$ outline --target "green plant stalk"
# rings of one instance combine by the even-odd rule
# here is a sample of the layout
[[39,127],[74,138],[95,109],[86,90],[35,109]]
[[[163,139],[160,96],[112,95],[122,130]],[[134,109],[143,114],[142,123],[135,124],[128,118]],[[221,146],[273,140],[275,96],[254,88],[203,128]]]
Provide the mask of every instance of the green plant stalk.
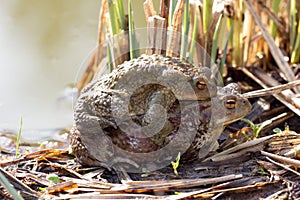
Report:
[[[227,16],[227,25],[228,29],[232,29],[231,28],[234,29],[234,20],[232,18],[228,18]],[[234,43],[233,34],[233,30],[232,30],[232,34],[229,41],[230,41],[230,46],[233,47],[233,41]]]
[[189,52],[189,57],[188,61],[191,63],[192,63],[194,54],[197,37],[197,33],[198,17],[199,11],[197,8],[196,11],[194,15],[193,33],[192,34],[191,44]]
[[173,16],[176,6],[177,0],[170,0],[170,4],[169,17],[168,16],[169,22],[168,23],[170,27],[172,24]]
[[245,118],[241,119],[241,120],[249,124],[251,128],[253,131],[253,138],[257,138],[262,129],[268,125],[270,125],[272,122],[272,120],[268,120],[263,122],[261,125],[257,125],[255,124],[251,121],[248,119]]
[[204,34],[206,34],[212,18],[212,12],[211,7],[212,9],[213,0],[203,0],[203,30]]
[[114,67],[113,60],[112,58],[110,45],[111,44],[107,43],[107,51],[108,63],[109,73],[113,71]]
[[220,15],[218,20],[214,31],[213,40],[211,54],[211,66],[214,66],[215,65],[215,61],[217,56],[217,51],[216,53],[218,38],[218,32],[220,25],[221,20],[222,18],[222,14]]
[[137,42],[134,27],[134,25],[132,13],[132,7],[131,0],[128,0],[128,15],[129,31],[129,36],[130,52],[130,59],[132,59],[138,57]]
[[218,85],[219,85],[223,82],[222,78],[223,70],[224,72],[224,67],[227,55],[228,44],[230,39],[232,36],[234,24],[232,22],[230,29],[230,30],[227,37],[225,45],[223,49],[223,54],[219,67],[219,75],[220,75],[218,79]]
[[186,55],[188,43],[189,23],[190,25],[189,4],[189,0],[186,0],[184,10],[183,27],[183,31],[181,49],[181,56],[184,60],[186,59]]
[[18,192],[9,182],[5,176],[0,172],[0,181],[1,183],[11,195],[12,195],[13,199],[18,200],[24,200],[23,198]]
[[292,53],[293,51],[293,49],[295,41],[295,34],[296,30],[295,30],[296,14],[296,0],[290,0],[290,49]]
[[15,157],[18,158],[19,156],[19,147],[21,136],[22,131],[22,127],[23,123],[22,116],[20,118],[20,127],[17,135],[16,146],[16,150]]
[[[275,21],[271,21],[270,24],[270,31],[273,38],[275,38],[276,37],[277,27],[275,23],[273,22]],[[274,13],[278,13],[279,10],[280,0],[273,0],[272,3],[272,8]]]
[[[237,67],[241,67],[243,64],[243,58],[242,33],[243,22],[242,21],[242,14],[240,14],[240,16],[234,20],[235,22],[234,21],[233,39],[233,56],[232,65]],[[241,10],[241,7],[240,8]]]
[[112,35],[119,34],[120,29],[119,22],[117,16],[116,6],[113,1],[114,0],[108,0],[108,4],[109,16],[111,25],[111,29]]
[[294,63],[298,63],[300,60],[299,56],[300,58],[300,18],[298,24],[298,29],[296,41],[291,55],[291,62]]
[[127,29],[126,28],[126,23],[124,10],[123,1],[121,0],[117,0],[116,5],[117,3],[117,13],[119,20],[120,28],[123,30]]
[[242,56],[243,52],[242,49],[241,34],[241,23],[238,21],[237,20],[234,24],[233,37],[234,38],[233,45],[233,51],[232,55],[233,55],[232,65],[236,67],[241,67],[242,65],[242,60],[243,62]]

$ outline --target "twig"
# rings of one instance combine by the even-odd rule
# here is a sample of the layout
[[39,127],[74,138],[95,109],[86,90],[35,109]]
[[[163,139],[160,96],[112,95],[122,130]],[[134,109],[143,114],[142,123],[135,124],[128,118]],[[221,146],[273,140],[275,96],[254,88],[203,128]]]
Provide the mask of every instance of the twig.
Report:
[[214,160],[219,157],[225,155],[235,152],[239,150],[251,147],[259,144],[277,135],[269,135],[271,136],[267,136],[246,142],[233,147],[217,154],[205,159],[203,162],[211,160]]
[[294,166],[299,168],[300,166],[300,161],[297,161],[299,160],[289,158],[274,154],[263,151],[261,151],[262,155],[264,155],[280,161]]
[[274,164],[279,166],[291,172],[296,174],[296,175],[300,176],[300,173],[294,170],[283,164],[277,162],[268,157],[266,157],[266,159]]
[[146,0],[143,5],[145,14],[146,15],[146,19],[148,22],[148,18],[153,16],[157,14],[156,13],[154,9],[153,2],[152,0]]
[[186,188],[193,187],[210,184],[214,184],[231,180],[242,178],[244,176],[241,174],[231,174],[233,175],[229,175],[213,178],[209,178],[189,179],[174,180],[146,181],[129,181],[125,183],[128,185],[128,189],[149,189],[149,188],[153,189],[174,188]]
[[165,50],[166,42],[166,31],[165,26],[166,20],[163,18],[159,16],[155,15],[156,16],[149,17],[148,20],[148,24],[147,28],[148,28],[147,44],[148,42],[147,47],[146,54],[150,55],[153,54],[162,54],[162,51]]
[[263,199],[266,200],[271,200],[278,199],[281,195],[280,194],[284,192],[287,193],[289,192],[289,189],[287,188],[280,190],[276,192],[265,198]]
[[170,0],[161,0],[160,7],[160,15],[159,13],[160,17],[161,17],[166,19],[166,23],[165,24],[167,28],[168,26],[168,20],[169,12]]
[[175,9],[172,21],[172,32],[171,39],[168,51],[167,50],[167,55],[170,56],[175,57],[179,57],[181,48],[180,49],[181,39],[182,25],[184,10],[184,4],[187,2],[184,0],[180,0],[182,1],[178,1]]
[[294,81],[284,84],[272,87],[259,90],[248,92],[243,94],[244,97],[247,98],[253,98],[265,96],[276,94],[277,94],[283,91],[284,90],[291,89],[298,85],[300,85],[300,80],[295,80],[297,81]]
[[165,39],[162,42],[162,49],[161,53],[162,55],[166,55],[166,51],[167,37],[167,28],[169,24],[168,25],[169,15],[170,0],[161,0],[160,9],[160,16],[165,19],[164,27],[165,31],[163,32],[163,36],[161,36]]

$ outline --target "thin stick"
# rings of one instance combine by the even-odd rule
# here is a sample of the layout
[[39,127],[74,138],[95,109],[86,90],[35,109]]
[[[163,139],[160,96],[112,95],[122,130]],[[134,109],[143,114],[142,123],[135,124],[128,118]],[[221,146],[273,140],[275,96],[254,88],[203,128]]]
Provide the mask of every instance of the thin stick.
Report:
[[283,91],[283,90],[292,89],[296,86],[299,85],[300,85],[300,80],[295,80],[297,81],[294,81],[284,84],[272,87],[259,90],[248,92],[243,94],[244,97],[247,98],[253,98],[265,96],[276,94],[277,94]]
[[165,26],[166,20],[163,18],[159,16],[155,15],[156,16],[149,17],[148,20],[148,34],[147,39],[148,37],[147,44],[148,42],[147,47],[146,54],[150,55],[153,54],[161,54],[164,52],[166,44],[166,31]]
[[268,157],[267,156],[267,160],[268,160],[274,164],[279,166],[291,172],[296,174],[296,175],[300,176],[300,173],[294,170],[283,164],[277,162]]
[[177,57],[179,57],[180,53],[181,36],[182,28],[182,23],[184,11],[184,4],[187,2],[184,0],[180,0],[182,1],[178,1],[175,9],[172,21],[172,32],[171,39],[168,52],[167,53],[168,56]]
[[255,146],[256,146],[261,143],[262,143],[271,138],[277,135],[269,135],[271,136],[267,136],[246,142],[233,147],[222,152],[221,152],[203,160],[203,162],[211,160],[215,160],[213,159],[220,157],[224,155],[230,154],[240,150]]
[[146,0],[143,5],[145,14],[146,15],[146,19],[148,22],[148,18],[153,16],[157,14],[156,13],[154,9],[153,2],[152,0]]
[[262,155],[264,155],[272,158],[285,163],[288,164],[292,165],[298,168],[300,167],[300,161],[298,160],[285,157],[278,155],[263,151],[261,151]]
[[170,1],[171,0],[161,0],[160,9],[160,16],[165,19],[164,26],[165,31],[164,32],[162,38],[163,36],[164,40],[162,40],[162,49],[161,53],[162,55],[166,55],[166,51],[167,37],[167,28],[169,24],[168,24]]

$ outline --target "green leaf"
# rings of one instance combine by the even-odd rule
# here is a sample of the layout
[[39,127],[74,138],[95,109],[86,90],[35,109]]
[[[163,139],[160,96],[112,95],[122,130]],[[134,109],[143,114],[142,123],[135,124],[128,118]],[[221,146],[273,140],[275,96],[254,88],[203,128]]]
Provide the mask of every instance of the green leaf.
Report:
[[51,174],[47,175],[46,179],[50,181],[51,183],[56,184],[60,182],[60,181],[59,177],[55,174]]
[[178,176],[178,172],[177,169],[179,165],[180,159],[180,153],[179,151],[177,158],[176,156],[176,160],[174,163],[173,161],[171,162],[174,172],[175,175]]
[[260,167],[258,168],[262,176],[264,176],[266,174],[264,168],[262,166],[258,166]]
[[273,128],[273,132],[278,133],[276,134],[281,133],[282,133],[282,130],[279,128],[275,128],[274,130]]
[[257,138],[262,129],[268,125],[270,125],[272,122],[272,120],[267,120],[263,122],[258,128],[256,132],[256,135],[253,136],[256,138]]
[[240,120],[247,123],[248,123],[252,129],[256,129],[255,128],[256,125],[251,121],[248,119],[244,118]]

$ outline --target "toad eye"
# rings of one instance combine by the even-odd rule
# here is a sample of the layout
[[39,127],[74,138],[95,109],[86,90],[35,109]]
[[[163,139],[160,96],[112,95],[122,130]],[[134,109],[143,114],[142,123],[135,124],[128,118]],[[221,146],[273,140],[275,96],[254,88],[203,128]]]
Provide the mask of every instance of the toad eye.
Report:
[[195,80],[195,87],[199,89],[200,90],[204,90],[206,87],[206,83],[204,79],[200,78],[199,78]]
[[228,109],[234,109],[236,105],[236,98],[232,97],[228,98],[227,98],[225,102],[225,107]]

